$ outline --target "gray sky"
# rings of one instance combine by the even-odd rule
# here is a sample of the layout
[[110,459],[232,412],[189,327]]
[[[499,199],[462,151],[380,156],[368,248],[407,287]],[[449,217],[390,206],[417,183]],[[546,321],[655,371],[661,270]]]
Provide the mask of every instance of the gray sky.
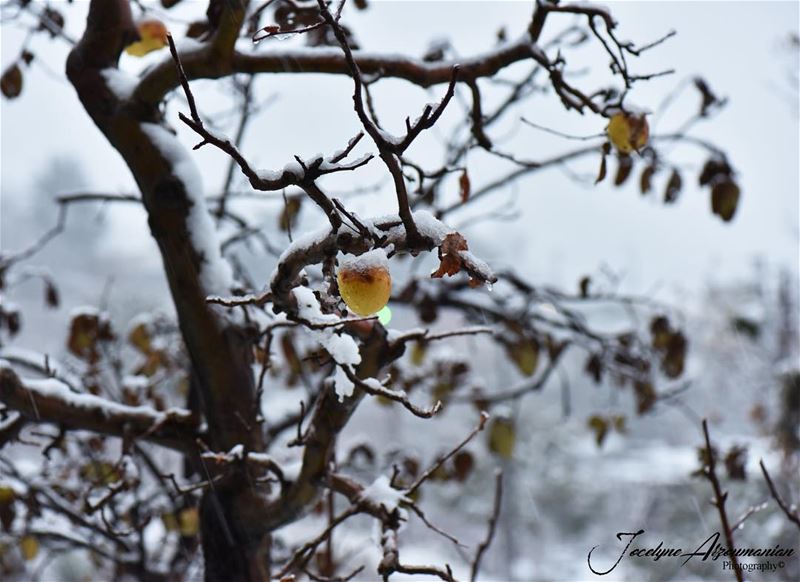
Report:
[[[666,175],[656,181],[656,196],[639,197],[636,175],[620,191],[605,183],[596,187],[577,184],[556,168],[517,182],[515,199],[520,219],[511,223],[484,222],[464,230],[474,249],[498,266],[511,263],[532,279],[571,286],[585,273],[596,272],[601,263],[624,276],[626,290],[643,292],[653,288],[697,290],[708,282],[747,274],[756,256],[797,269],[798,257],[798,114],[787,78],[793,63],[783,44],[789,32],[798,28],[798,2],[616,2],[609,4],[618,22],[618,36],[643,44],[675,28],[679,34],[631,65],[640,73],[675,67],[677,74],[638,85],[629,101],[654,111],[663,97],[685,78],[701,73],[719,95],[730,97],[730,105],[714,120],[698,124],[692,131],[723,146],[739,173],[743,196],[735,221],[726,225],[710,213],[709,193],[696,187],[696,174],[707,155],[689,147],[674,150],[676,158],[686,165],[685,190],[677,204],[665,208],[659,201]],[[23,98],[0,101],[2,125],[2,205],[17,204],[50,157],[69,157],[82,166],[86,191],[127,192],[135,189],[129,171],[84,113],[72,89],[62,75],[66,44],[41,38],[33,46],[39,64],[26,71]],[[279,168],[295,154],[308,155],[336,150],[359,129],[352,107],[349,79],[318,76],[268,75],[257,84],[257,96],[278,98],[249,129],[244,149],[248,157],[263,168]],[[374,2],[364,14],[349,7],[345,14],[365,50],[422,54],[431,38],[450,38],[458,54],[468,56],[491,47],[501,25],[512,39],[522,32],[531,11],[531,2]],[[603,131],[603,119],[564,112],[553,94],[534,98],[507,119],[500,133],[513,135],[503,148],[533,160],[575,147],[573,143],[518,124],[518,116],[567,132],[587,134]],[[104,251],[125,260],[158,265],[141,210],[110,211],[113,236],[96,241]],[[415,117],[424,104],[442,95],[443,86],[426,92],[399,81],[381,82],[374,93],[383,122],[398,130],[406,114]],[[590,87],[607,72],[607,60],[596,42],[577,53],[574,63],[594,67],[590,75],[576,78],[578,85]],[[477,152],[467,160],[474,188],[509,169],[510,165]],[[205,147],[195,155],[204,173],[207,193],[218,189],[226,160],[220,152]],[[208,116],[226,107],[226,87],[200,81],[194,85],[200,109]],[[672,130],[697,108],[699,96],[688,88],[657,127],[660,132]],[[347,204],[363,215],[393,210],[394,196],[385,189],[381,195],[355,198]],[[452,224],[511,203],[511,188],[452,216]],[[328,181],[332,189],[370,184],[385,175],[376,162],[365,172]],[[411,157],[436,168],[437,132],[429,132],[411,152]],[[2,66],[14,58],[23,34],[12,26],[2,31]],[[124,56],[120,67],[131,72],[167,56],[164,51],[139,60]],[[68,21],[70,33],[79,36],[87,3],[77,2]],[[1,219],[3,245],[22,242],[13,220]],[[554,34],[573,21],[569,15],[552,15],[544,36]],[[599,155],[569,166],[573,172],[596,173]],[[307,205],[301,227],[310,229],[323,221]],[[461,114],[455,105],[442,121],[442,130]],[[278,50],[294,41],[264,43],[261,50]],[[177,127],[177,111],[186,107],[175,101],[168,117]],[[513,79],[525,71],[515,66],[501,75]],[[184,3],[196,15],[203,2]],[[180,127],[188,145],[197,141]]]

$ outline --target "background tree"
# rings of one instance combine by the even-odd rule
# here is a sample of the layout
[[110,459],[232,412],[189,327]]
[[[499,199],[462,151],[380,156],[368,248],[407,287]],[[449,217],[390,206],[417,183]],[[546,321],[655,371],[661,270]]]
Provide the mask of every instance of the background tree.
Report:
[[[5,404],[2,443],[12,443],[44,423],[58,427],[48,434],[41,475],[31,479],[11,456],[1,461],[10,484],[0,491],[4,527],[18,538],[23,558],[71,546],[89,549],[101,573],[152,579],[194,576],[201,544],[206,579],[256,580],[304,574],[317,580],[345,576],[331,540],[334,531],[355,515],[367,515],[380,526],[379,575],[386,579],[395,573],[455,578],[450,564],[411,564],[403,560],[397,533],[405,521],[415,518],[459,546],[461,541],[426,518],[418,494],[430,480],[465,481],[475,461],[463,447],[485,428],[490,449],[501,458],[511,458],[517,427],[503,408],[542,388],[569,354],[580,353],[588,376],[599,382],[609,375],[634,395],[636,412],[643,415],[681,391],[688,342],[669,309],[645,297],[622,296],[585,277],[574,294],[535,284],[510,271],[495,272],[446,221],[454,211],[489,196],[526,175],[584,157],[597,158],[597,180],[623,185],[636,169],[642,195],[660,185],[664,203],[674,203],[684,186],[686,170],[672,159],[675,143],[701,151],[704,162],[693,177],[706,189],[712,212],[726,222],[735,216],[741,195],[732,163],[720,147],[688,132],[697,121],[711,117],[725,104],[701,77],[677,88],[695,88],[701,101],[697,113],[675,131],[650,135],[645,115],[628,103],[633,87],[671,71],[634,71],[636,58],[672,37],[671,33],[642,45],[622,40],[611,12],[596,5],[538,2],[514,41],[502,30],[494,50],[460,58],[441,42],[421,58],[359,51],[356,31],[346,25],[348,10],[364,9],[367,3],[215,0],[185,28],[169,27],[187,37],[175,43],[148,4],[93,0],[81,39],[67,37],[62,12],[30,2],[8,1],[9,20],[34,17],[31,34],[48,34],[74,43],[65,70],[88,115],[127,164],[141,192],[126,196],[80,192],[60,197],[58,225],[25,250],[2,254],[0,274],[5,285],[31,275],[23,263],[61,231],[71,206],[95,201],[143,205],[162,260],[177,319],[141,317],[121,336],[103,312],[82,309],[72,317],[67,348],[78,364],[71,371],[45,356],[5,352],[0,377],[0,400]],[[255,109],[252,78],[271,73],[340,75],[351,79],[353,107],[362,131],[342,137],[343,150],[305,158],[286,152],[287,164],[279,170],[257,170],[240,144]],[[370,483],[359,479],[358,462],[375,454],[369,444],[342,451],[337,439],[364,398],[374,398],[426,420],[459,403],[474,405],[473,428],[463,427],[441,455],[423,460],[400,451],[390,470]],[[586,143],[539,161],[505,149],[497,127],[540,89],[569,111],[595,117],[608,134],[563,137]],[[453,323],[448,330],[392,332],[373,316],[357,316],[342,300],[342,270],[354,255],[379,272],[389,262],[395,279],[392,305],[412,308],[425,325],[442,318]],[[419,368],[433,343],[480,335],[501,349],[524,378],[515,386],[480,385],[467,361],[430,358]],[[179,119],[206,145],[231,160],[223,191],[206,199],[191,152],[171,130],[163,103],[173,97],[186,98]],[[351,194],[361,171],[379,165],[386,177],[396,211],[390,216],[361,217],[347,208],[347,197],[330,194],[326,180],[349,180]],[[373,89],[389,78],[434,90],[437,101],[406,117],[399,135],[387,130],[398,122],[380,119]],[[232,78],[239,121],[236,136],[224,136],[203,113],[204,93],[192,89],[192,80]],[[284,205],[279,226],[294,242],[277,250],[237,204],[265,192],[278,193]],[[583,87],[568,65],[570,53],[586,46],[609,57],[608,78],[602,85]],[[277,266],[267,282],[254,280],[231,249],[255,242],[277,256]],[[458,118],[437,163],[415,161],[413,147],[447,115]],[[486,534],[464,558],[474,579],[497,527],[503,480],[498,474]],[[623,331],[597,329],[582,310],[597,302],[622,305],[630,314]],[[296,543],[279,543],[275,534],[314,510],[327,513],[328,526]],[[169,56],[135,78],[117,69],[122,50],[141,55],[169,44]],[[509,173],[480,183],[469,171],[467,156],[476,151],[508,161]],[[17,98],[34,56],[25,45],[3,75],[3,94]],[[311,201],[330,223],[318,232],[294,234],[299,209]],[[298,410],[274,415],[275,393],[299,382],[307,392]],[[598,443],[625,426],[625,417],[597,414],[588,419]],[[430,279],[401,264],[404,256],[436,252],[440,263]],[[164,539],[179,540],[154,551],[144,532],[155,519],[165,523]],[[309,47],[261,51],[255,44],[289,36],[302,38]],[[0,314],[7,334],[17,332],[20,313],[4,302]],[[581,19],[541,43],[543,31],[568,15]],[[56,283],[45,277],[47,302],[58,303]],[[560,132],[522,118],[524,131]],[[511,81],[499,75],[513,65],[527,69]],[[250,183],[246,194],[233,190],[239,173]],[[454,203],[446,193],[456,185],[460,194]],[[487,86],[496,99],[485,104]],[[23,566],[3,563],[11,573]],[[180,3],[162,0],[165,10]]]

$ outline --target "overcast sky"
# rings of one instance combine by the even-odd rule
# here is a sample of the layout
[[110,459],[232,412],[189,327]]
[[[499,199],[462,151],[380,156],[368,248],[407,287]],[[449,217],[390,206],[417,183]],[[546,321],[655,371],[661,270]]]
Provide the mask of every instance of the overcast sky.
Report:
[[[561,168],[535,174],[450,218],[454,226],[477,215],[513,204],[520,216],[514,223],[485,222],[463,229],[475,250],[499,267],[511,263],[534,280],[572,286],[583,274],[596,272],[602,264],[623,275],[626,289],[641,292],[654,288],[698,290],[711,280],[723,280],[748,274],[756,256],[796,270],[798,259],[798,136],[797,93],[788,76],[797,63],[785,46],[788,35],[798,27],[798,2],[612,2],[620,36],[644,44],[675,28],[678,35],[631,64],[636,72],[645,73],[674,67],[677,74],[637,86],[629,101],[655,111],[663,97],[684,80],[700,73],[719,95],[730,97],[729,105],[716,119],[698,124],[692,132],[713,141],[728,151],[742,185],[742,198],[736,219],[727,225],[711,214],[708,192],[697,187],[695,175],[707,156],[692,147],[675,150],[675,156],[686,168],[684,194],[674,206],[664,207],[659,200],[666,175],[657,183],[655,196],[640,197],[636,178],[623,189],[577,184]],[[67,45],[40,37],[32,47],[38,58],[26,72],[23,96],[15,101],[2,100],[2,210],[21,203],[49,159],[66,158],[79,166],[84,177],[81,189],[111,193],[135,191],[133,181],[125,165],[89,120],[62,73]],[[352,107],[350,82],[345,78],[287,75],[265,75],[256,88],[258,99],[276,98],[249,129],[243,151],[261,168],[280,168],[296,154],[306,155],[338,149],[359,129]],[[349,6],[344,17],[366,50],[421,55],[432,38],[449,38],[459,56],[469,56],[494,46],[497,30],[504,26],[512,39],[522,33],[531,13],[531,2],[371,2],[371,9],[362,13]],[[605,122],[596,116],[565,113],[553,94],[535,97],[508,118],[497,135],[511,135],[502,147],[530,160],[575,148],[576,144],[518,124],[519,116],[571,133],[588,134],[602,132]],[[95,241],[105,253],[135,264],[158,268],[156,249],[149,236],[143,211],[128,208],[110,214],[112,236]],[[374,93],[383,122],[398,131],[406,114],[415,117],[425,103],[441,96],[443,86],[426,92],[401,81],[381,82]],[[575,55],[575,68],[592,67],[591,72],[574,80],[583,87],[607,77],[607,59],[595,41]],[[438,132],[430,132],[411,152],[411,158],[436,168],[439,136],[461,113],[454,103]],[[467,159],[474,188],[514,167],[477,152]],[[226,162],[221,152],[206,148],[196,153],[209,193],[219,189]],[[209,116],[228,107],[224,97],[230,88],[202,81],[194,84],[200,110]],[[671,131],[697,108],[699,96],[691,88],[682,93],[656,130]],[[363,215],[394,210],[394,195],[386,190],[380,195],[355,198],[347,204]],[[380,164],[373,164],[365,171],[329,182],[330,189],[368,185],[384,177]],[[4,210],[1,221],[3,246],[15,246],[31,235]],[[13,26],[3,28],[2,67],[15,58],[24,34]],[[68,31],[79,37],[88,2],[76,2],[69,10]],[[139,60],[124,55],[120,67],[132,72],[167,56],[164,51]],[[545,33],[545,39],[574,21],[569,15],[552,15]],[[569,166],[570,171],[589,175],[597,171],[599,155]],[[188,0],[176,18],[203,13],[204,2]],[[324,220],[307,205],[300,228],[313,228]],[[259,50],[279,50],[295,41],[276,41],[262,45]],[[186,107],[177,101],[169,110],[169,121],[178,126],[177,111]],[[519,65],[501,73],[506,78],[516,78],[526,70]],[[179,128],[188,145],[195,139]],[[54,214],[54,208],[43,207],[40,212]],[[487,101],[497,97],[487,88]]]

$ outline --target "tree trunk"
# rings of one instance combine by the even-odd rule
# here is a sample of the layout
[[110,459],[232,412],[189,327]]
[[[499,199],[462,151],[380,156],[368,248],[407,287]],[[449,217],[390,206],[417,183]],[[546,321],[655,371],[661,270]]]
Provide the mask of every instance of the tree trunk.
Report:
[[[203,192],[189,192],[176,169],[176,160],[168,155],[153,141],[152,134],[143,130],[142,123],[163,124],[157,104],[121,101],[108,87],[103,70],[116,68],[121,49],[136,35],[128,0],[92,0],[85,33],[68,57],[67,74],[87,112],[115,149],[122,155],[140,189],[152,235],[158,244],[183,338],[191,361],[200,407],[208,424],[208,446],[217,451],[227,451],[239,443],[249,451],[262,451],[265,439],[256,417],[258,406],[252,370],[252,338],[247,329],[237,326],[215,312],[205,301],[207,294],[199,276],[205,260],[201,252],[193,246],[188,219],[193,204],[203,204]],[[255,581],[269,579],[269,535],[259,523],[256,509],[263,503],[259,489],[243,474],[236,474],[216,483],[204,494],[201,504],[201,531],[207,580]]]

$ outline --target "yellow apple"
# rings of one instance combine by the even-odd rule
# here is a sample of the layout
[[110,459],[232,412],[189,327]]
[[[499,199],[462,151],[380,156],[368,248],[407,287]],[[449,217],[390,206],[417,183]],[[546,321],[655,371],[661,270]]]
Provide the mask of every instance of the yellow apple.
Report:
[[340,261],[340,265],[337,272],[337,279],[340,293],[342,298],[350,310],[360,316],[370,316],[380,311],[388,302],[391,292],[391,277],[385,252],[381,249],[376,249],[355,257],[348,257]]

